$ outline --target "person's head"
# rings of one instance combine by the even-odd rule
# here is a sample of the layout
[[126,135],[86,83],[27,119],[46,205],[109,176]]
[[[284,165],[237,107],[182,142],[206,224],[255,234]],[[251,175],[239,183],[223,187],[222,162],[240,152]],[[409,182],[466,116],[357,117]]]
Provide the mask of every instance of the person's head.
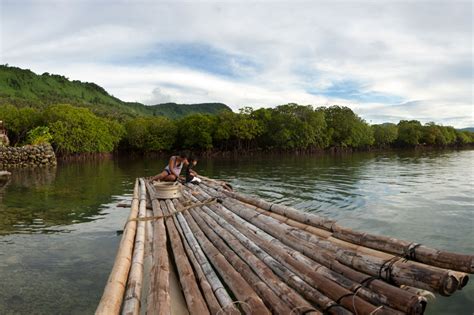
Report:
[[184,151],[182,151],[178,153],[178,158],[182,161],[187,160],[188,158],[188,154]]
[[189,164],[194,166],[196,165],[198,161],[197,157],[193,156],[190,156],[188,159]]

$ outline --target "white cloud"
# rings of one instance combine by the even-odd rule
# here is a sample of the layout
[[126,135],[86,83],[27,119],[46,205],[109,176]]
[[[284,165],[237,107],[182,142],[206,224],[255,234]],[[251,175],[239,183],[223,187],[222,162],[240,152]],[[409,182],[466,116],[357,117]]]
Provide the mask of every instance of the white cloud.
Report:
[[[112,3],[108,1],[2,1],[0,61],[42,72],[60,73],[74,79],[96,82],[121,99],[151,103],[169,101],[190,103],[216,101],[227,103],[235,109],[242,106],[273,106],[289,102],[320,105],[340,104],[350,106],[365,118],[376,122],[380,119],[413,118],[426,119],[462,127],[474,124],[472,67],[472,1],[408,2],[404,1],[282,2],[190,2],[122,1]],[[202,43],[222,52],[247,58],[258,66],[254,67],[229,60],[229,70],[240,73],[240,77],[224,76],[190,68],[183,64],[170,64],[158,57],[148,58],[159,44],[168,43]],[[359,83],[362,93],[379,93],[397,96],[406,103],[417,101],[415,106],[400,106],[324,95],[323,91],[335,83],[344,81]]]

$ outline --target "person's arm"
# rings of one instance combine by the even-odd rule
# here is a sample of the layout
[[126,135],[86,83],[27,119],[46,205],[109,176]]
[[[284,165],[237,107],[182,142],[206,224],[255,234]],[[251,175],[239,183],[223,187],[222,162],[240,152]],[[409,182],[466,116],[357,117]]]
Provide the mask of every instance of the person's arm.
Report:
[[179,176],[179,174],[176,174],[174,171],[175,166],[176,162],[176,158],[175,156],[174,160],[172,156],[169,161],[169,169],[170,173],[176,176],[177,179]]

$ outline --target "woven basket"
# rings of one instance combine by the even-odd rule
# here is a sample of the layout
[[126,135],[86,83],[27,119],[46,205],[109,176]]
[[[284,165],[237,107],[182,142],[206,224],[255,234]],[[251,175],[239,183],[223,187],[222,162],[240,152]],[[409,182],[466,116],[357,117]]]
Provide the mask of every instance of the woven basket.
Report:
[[180,183],[176,182],[154,182],[153,184],[155,188],[156,192],[156,197],[159,199],[167,199],[180,198],[182,195],[181,190],[182,192],[182,186]]

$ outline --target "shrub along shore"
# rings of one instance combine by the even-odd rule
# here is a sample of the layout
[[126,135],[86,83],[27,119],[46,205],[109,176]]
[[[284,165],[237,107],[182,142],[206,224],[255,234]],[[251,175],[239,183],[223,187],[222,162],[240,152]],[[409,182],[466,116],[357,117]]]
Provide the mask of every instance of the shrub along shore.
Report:
[[57,155],[65,157],[79,154],[108,153],[124,151],[140,153],[165,152],[184,149],[202,152],[228,152],[232,151],[247,152],[261,151],[292,152],[303,152],[368,150],[376,148],[411,148],[423,146],[440,148],[447,147],[462,147],[474,144],[474,133],[432,123],[422,124],[416,120],[403,120],[396,124],[390,123],[370,125],[362,119],[349,108],[340,106],[322,107],[305,106],[294,104],[281,105],[275,108],[264,108],[258,109],[244,108],[238,113],[224,111],[216,115],[194,114],[175,120],[161,116],[149,117],[139,117],[119,120],[98,116],[86,108],[64,105],[51,105],[43,109],[28,107],[19,108],[12,105],[0,105],[0,120],[3,120],[12,146],[31,144],[51,143]]

